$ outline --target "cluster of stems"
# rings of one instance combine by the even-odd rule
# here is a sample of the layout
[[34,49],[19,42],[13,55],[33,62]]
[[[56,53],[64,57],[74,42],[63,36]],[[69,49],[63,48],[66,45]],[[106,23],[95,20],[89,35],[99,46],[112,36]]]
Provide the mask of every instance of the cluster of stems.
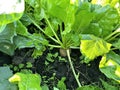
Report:
[[[53,45],[49,44],[48,46],[56,48],[62,48],[62,46],[64,46],[62,42],[60,40],[58,36],[52,26],[50,22],[46,16],[45,19],[48,25],[53,33],[55,37],[55,38],[52,37],[46,34],[44,30],[31,18],[29,17],[33,24],[43,33],[56,43],[59,45]],[[81,87],[81,84],[79,80],[79,74],[76,74],[73,64],[71,59],[70,54],[69,48],[68,47],[66,50],[69,63],[70,63],[70,66],[72,70],[74,76],[79,87]],[[70,48],[77,49],[79,49],[79,47],[77,47],[71,46]]]

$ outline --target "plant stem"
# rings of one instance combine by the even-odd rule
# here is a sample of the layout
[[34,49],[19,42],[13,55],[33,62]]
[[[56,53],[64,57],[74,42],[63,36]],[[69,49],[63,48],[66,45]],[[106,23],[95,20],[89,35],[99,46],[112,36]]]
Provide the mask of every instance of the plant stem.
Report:
[[106,36],[104,40],[106,40],[106,41],[111,38],[111,37],[117,33],[119,33],[115,31],[109,35],[107,37]]
[[49,44],[48,46],[56,48],[61,48],[61,46],[55,45],[53,45]]
[[119,49],[117,48],[111,48],[111,51]]
[[108,41],[108,42],[112,40],[118,36],[120,35],[120,33],[118,33],[112,37],[106,41]]
[[47,17],[45,18],[47,22],[53,33],[60,45],[62,46],[62,43],[55,32],[49,21]]
[[70,46],[71,49],[80,49],[80,47],[78,47]]
[[73,66],[72,59],[71,61],[70,53],[69,49],[65,50],[67,51],[67,54],[70,65],[71,68],[74,76],[76,80],[79,87],[81,87],[81,83],[80,83],[78,75],[77,75]]
[[118,36],[119,36],[120,32],[120,26],[119,28],[120,25],[117,25],[115,31],[106,37],[105,37],[104,41],[105,40],[109,41],[112,40]]
[[29,18],[36,27],[41,31],[47,36],[55,42],[59,44],[60,44],[56,39],[46,34],[42,28],[30,17],[29,16],[28,14],[28,16]]

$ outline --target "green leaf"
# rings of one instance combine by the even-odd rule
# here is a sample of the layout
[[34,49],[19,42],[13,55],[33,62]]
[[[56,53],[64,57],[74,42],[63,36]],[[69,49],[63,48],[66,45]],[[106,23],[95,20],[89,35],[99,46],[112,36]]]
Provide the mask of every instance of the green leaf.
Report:
[[54,18],[58,20],[60,25],[63,21],[64,22],[65,28],[65,29],[62,34],[65,34],[70,32],[71,30],[71,28],[74,22],[75,16],[74,17],[75,11],[76,13],[75,6],[71,4],[70,5],[70,0],[54,0],[56,1],[51,0],[47,0],[45,5],[46,5],[47,8],[44,8],[44,5],[43,7],[46,13],[47,17],[52,18]]
[[88,85],[77,88],[77,90],[103,90],[95,86],[90,85],[86,86]]
[[80,44],[80,35],[77,33],[69,33],[63,36],[62,37],[62,41],[65,48],[69,48],[71,46],[79,46]]
[[83,29],[83,33],[90,34],[92,34],[96,36],[100,36],[98,37],[102,36],[102,29],[98,23],[90,23],[88,27],[84,30]]
[[13,23],[6,25],[6,26],[2,32],[0,34],[0,38],[1,36],[0,41],[0,51],[1,51],[9,55],[13,55],[14,54],[15,46],[13,43],[13,39],[16,35],[16,27],[14,23]]
[[1,32],[0,35],[0,42],[2,42],[13,43],[13,39],[15,35],[16,37],[16,31],[15,24],[13,23],[7,25],[6,26],[4,29],[5,30]]
[[34,53],[33,51],[32,55],[35,59],[36,58],[42,55],[43,54],[43,50],[44,52],[46,48],[41,46],[39,50],[38,49],[34,49]]
[[15,27],[16,25],[15,30],[16,28],[16,33],[19,35],[26,36],[26,37],[31,34],[27,31],[27,28],[21,23],[22,22],[18,20],[18,21],[15,22]]
[[18,84],[19,90],[42,90],[40,86],[41,79],[39,75],[37,74],[26,74],[20,73],[16,73],[16,74],[12,76],[9,80],[11,82],[18,82]]
[[[20,48],[34,47],[38,50],[41,51],[39,50],[43,51],[45,49],[45,45],[48,45],[48,41],[40,34],[39,34],[33,33],[35,34],[29,34],[28,37],[26,33],[25,36],[21,36],[19,35],[14,38],[14,42],[17,47]],[[21,33],[22,35],[22,32]]]
[[28,68],[32,68],[33,66],[31,62],[27,62],[26,68],[27,67]]
[[12,1],[14,0],[8,0],[10,1],[7,0],[3,0],[5,1],[0,1],[0,6],[1,4],[0,9],[0,26],[3,25],[13,22],[16,20],[20,19],[24,11],[24,0],[16,0]]
[[5,79],[7,79],[13,75],[12,72],[9,67],[0,67],[0,76],[1,78],[0,79],[1,81]]
[[18,90],[16,85],[9,83],[8,79],[13,75],[11,69],[10,71],[9,67],[0,67],[0,90]]
[[[57,32],[58,28],[58,25],[60,21],[55,18],[51,18],[51,20],[49,20],[55,32]],[[45,33],[50,36],[54,36],[54,35],[50,27],[51,26],[47,26],[45,29]]]
[[22,48],[29,48],[27,47],[31,48],[35,46],[34,45],[31,39],[30,39],[26,37],[20,36],[19,35],[15,37],[14,40],[14,44],[15,44],[17,48],[21,49]]
[[111,85],[107,82],[105,82],[105,81],[101,79],[102,84],[105,89],[106,90],[119,90],[118,87]]
[[[35,19],[35,20],[38,24],[40,20],[44,18],[41,17],[41,11],[42,13],[41,8],[41,0],[25,0],[26,2],[26,12],[25,13],[29,15],[31,15],[32,18]],[[32,14],[31,12],[32,10]]]
[[28,16],[28,15],[24,13],[20,20],[22,23],[22,24],[26,26],[26,27],[32,23],[32,22]]
[[73,26],[73,30],[77,33],[84,33],[84,32],[89,25],[90,23],[93,19],[95,14],[94,13],[90,11],[91,7],[90,3],[83,3],[80,7],[75,15],[75,22]]
[[53,90],[60,90],[58,88],[54,87],[53,86]]
[[103,56],[100,62],[99,67],[101,72],[105,74],[108,78],[114,79],[114,80],[119,82],[120,84],[120,61],[119,60],[120,56],[119,55],[114,53],[115,52],[111,52]]
[[[83,55],[84,55],[88,58],[92,60],[93,59],[94,59],[99,56],[104,55],[104,54],[109,52],[110,50],[111,44],[106,42],[102,39],[94,36],[92,35],[83,35],[83,39],[81,41],[80,49]],[[86,39],[87,38],[89,39]]]
[[101,37],[104,37],[110,34],[111,32],[112,34],[112,32],[115,28],[115,27],[118,23],[119,22],[119,18],[120,18],[118,13],[116,9],[111,7],[111,6],[108,5],[103,7],[97,7],[99,8],[95,7],[94,6],[95,10],[94,11],[95,15],[94,22],[98,23],[99,24],[99,28],[102,30]]
[[47,85],[43,85],[45,86],[42,86],[42,90],[49,90],[49,89]]
[[5,29],[6,25],[1,25],[0,28],[0,33]]
[[58,82],[57,87],[58,88],[61,90],[66,90],[66,86],[64,82],[65,82],[66,78],[65,77],[61,77],[63,78]]
[[16,46],[10,43],[7,43],[3,42],[1,43],[0,44],[0,51],[2,51],[2,52],[12,56],[13,54],[14,56],[15,47]]
[[[47,0],[49,4],[48,13],[53,16],[58,18],[59,19],[63,21],[66,19],[67,11],[66,13],[67,9],[67,8],[70,4],[70,0],[54,0],[56,1],[51,0]],[[56,11],[57,11],[57,12],[56,13]]]
[[120,49],[120,38],[119,40],[113,43],[113,46],[118,49]]

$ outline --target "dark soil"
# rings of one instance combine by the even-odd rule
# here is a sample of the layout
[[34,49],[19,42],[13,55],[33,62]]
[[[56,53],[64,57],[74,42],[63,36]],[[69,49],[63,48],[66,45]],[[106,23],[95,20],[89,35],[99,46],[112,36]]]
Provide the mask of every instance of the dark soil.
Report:
[[[75,87],[76,89],[78,85],[77,84],[70,67],[69,62],[62,62],[58,60],[58,57],[54,58],[55,59],[54,62],[49,62],[48,60],[49,64],[47,65],[45,64],[47,53],[54,53],[60,51],[56,49],[51,50],[53,51],[46,50],[43,54],[43,55],[36,59],[33,59],[31,56],[33,49],[23,49],[19,50],[16,50],[15,55],[13,56],[9,56],[5,54],[1,53],[0,54],[0,66],[2,66],[4,64],[10,64],[17,65],[21,63],[25,63],[24,64],[29,61],[33,64],[33,67],[29,69],[31,70],[35,73],[39,73],[42,77],[42,84],[47,84],[51,89],[52,90],[52,87],[57,85],[58,79],[59,81],[62,77],[66,77],[66,79],[65,84],[67,85],[67,89],[70,90],[75,90]],[[100,72],[98,67],[99,65],[99,58],[89,64],[81,63],[80,56],[81,55],[79,51],[80,50],[72,50],[71,52],[71,56],[73,61],[75,70],[80,73],[80,78],[79,78],[82,85],[94,84],[99,85],[100,85],[100,80],[98,79],[104,77],[104,75]],[[65,57],[66,59],[67,61],[67,57]]]

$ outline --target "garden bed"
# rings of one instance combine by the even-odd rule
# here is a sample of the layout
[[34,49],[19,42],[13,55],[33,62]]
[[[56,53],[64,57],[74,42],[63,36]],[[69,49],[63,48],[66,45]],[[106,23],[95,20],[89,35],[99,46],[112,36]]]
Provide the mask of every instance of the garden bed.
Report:
[[[0,14],[0,52],[0,86],[0,90],[119,90],[120,76],[120,52],[119,54],[120,46],[120,13],[120,0],[101,0],[101,4],[98,0],[54,0],[16,0],[15,3],[11,3],[8,7],[12,9],[11,10],[0,8],[1,12],[5,12]],[[19,8],[23,8],[20,11]],[[2,5],[5,6],[6,4]]]

